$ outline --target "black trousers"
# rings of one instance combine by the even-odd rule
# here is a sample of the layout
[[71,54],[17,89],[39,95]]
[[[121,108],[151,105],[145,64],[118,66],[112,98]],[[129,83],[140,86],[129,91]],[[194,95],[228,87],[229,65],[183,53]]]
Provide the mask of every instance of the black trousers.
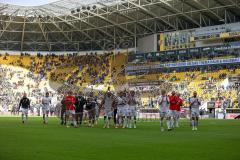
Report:
[[95,122],[95,116],[96,114],[95,109],[92,109],[88,111],[89,119],[89,124],[94,124]]
[[66,110],[61,110],[61,122],[62,124],[66,124]]
[[76,118],[77,124],[81,124],[80,125],[82,124],[83,116],[83,111],[81,112],[77,112],[76,114]]
[[117,122],[117,109],[114,109],[114,123],[116,126]]

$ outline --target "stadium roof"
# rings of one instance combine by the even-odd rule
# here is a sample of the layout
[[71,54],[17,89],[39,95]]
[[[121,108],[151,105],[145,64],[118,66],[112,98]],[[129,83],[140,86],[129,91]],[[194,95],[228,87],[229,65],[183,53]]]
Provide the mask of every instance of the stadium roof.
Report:
[[17,3],[12,0],[12,4],[10,0],[2,0],[0,4],[0,49],[21,50],[77,50],[89,50],[130,47],[134,46],[137,38],[151,34],[167,31],[180,30],[206,26],[230,23],[240,21],[240,0],[63,0],[43,2],[43,0],[33,4],[27,3]]
[[35,1],[31,0],[0,0],[0,3],[9,4],[21,6],[38,6],[51,3],[52,2],[58,1],[56,0],[39,0]]

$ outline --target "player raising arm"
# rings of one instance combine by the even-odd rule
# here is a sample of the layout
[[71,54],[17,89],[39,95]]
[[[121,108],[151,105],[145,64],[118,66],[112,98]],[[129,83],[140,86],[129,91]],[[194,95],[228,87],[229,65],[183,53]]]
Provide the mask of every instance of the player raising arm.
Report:
[[129,117],[130,115],[129,124],[130,125],[128,125],[130,129],[133,125],[133,128],[136,128],[136,124],[137,112],[137,108],[138,102],[137,98],[135,94],[135,91],[131,90],[129,95],[128,96],[128,103],[130,112]]
[[101,107],[105,108],[104,109],[104,127],[102,128],[109,128],[111,117],[112,119],[113,113],[113,109],[114,101],[115,99],[113,94],[109,91],[108,90],[105,94],[101,104]]
[[123,127],[125,112],[124,114],[125,109],[124,106],[125,106],[127,102],[126,103],[126,99],[122,98],[124,97],[124,92],[122,91],[120,91],[118,95],[116,100],[117,100],[116,104],[117,102],[117,124],[116,128],[120,127],[121,128]]
[[198,97],[197,96],[197,92],[195,91],[194,90],[193,97],[190,98],[191,115],[192,119],[192,130],[197,130],[199,115],[199,108],[201,104],[201,103]]
[[159,96],[157,101],[159,106],[160,118],[160,123],[161,131],[164,131],[163,122],[164,118],[166,118],[167,124],[168,131],[169,130],[171,130],[170,123],[170,119],[171,117],[169,109],[169,98],[166,94],[166,91],[164,90],[161,91],[161,96]]

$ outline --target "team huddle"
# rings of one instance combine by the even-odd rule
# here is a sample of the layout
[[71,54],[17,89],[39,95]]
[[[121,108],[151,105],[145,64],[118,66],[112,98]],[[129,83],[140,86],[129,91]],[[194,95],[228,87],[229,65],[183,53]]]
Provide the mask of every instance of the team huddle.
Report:
[[[91,92],[88,96],[84,96],[82,92],[74,93],[70,90],[63,98],[60,105],[60,110],[61,124],[67,127],[73,126],[74,127],[79,127],[87,116],[88,126],[93,127],[97,124],[100,113],[103,110],[104,124],[103,128],[110,128],[111,120],[113,120],[114,126],[116,128],[137,128],[137,112],[140,105],[139,98],[136,96],[135,91],[121,91],[115,94],[109,90],[103,95],[100,101]],[[179,123],[181,107],[183,105],[183,101],[179,93],[172,92],[171,95],[167,95],[166,91],[162,90],[160,95],[157,99],[158,104],[159,108],[160,118],[160,125],[161,131],[164,131],[164,119],[166,122],[167,130],[170,131],[174,129],[175,127],[179,127]],[[201,103],[197,96],[197,92],[194,92],[193,96],[189,98],[189,105],[191,118],[191,122],[192,130],[197,130],[199,113],[199,108]],[[48,123],[48,117],[51,100],[49,93],[45,93],[47,94],[42,98],[42,103],[43,123],[46,124]],[[25,93],[23,97],[20,101],[19,108],[22,108],[22,123],[28,122],[28,110],[30,107],[30,102]],[[24,116],[26,117],[24,120]]]

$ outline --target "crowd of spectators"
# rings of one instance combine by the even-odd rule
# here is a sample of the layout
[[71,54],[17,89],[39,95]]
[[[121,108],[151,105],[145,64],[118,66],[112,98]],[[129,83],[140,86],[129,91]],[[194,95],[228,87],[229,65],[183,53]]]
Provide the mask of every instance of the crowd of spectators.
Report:
[[[23,93],[14,91],[24,86],[28,87],[26,91],[30,97],[36,97],[35,103],[40,100],[40,97],[43,96],[44,91],[40,90],[42,81],[48,79],[59,82],[64,85],[58,89],[58,95],[63,94],[71,85],[74,91],[75,86],[82,87],[87,83],[88,85],[105,84],[108,76],[112,78],[114,74],[124,76],[124,64],[118,68],[112,67],[112,53],[107,53],[99,55],[95,53],[92,53],[84,55],[73,54],[61,55],[49,54],[44,56],[39,52],[36,57],[25,53],[23,53],[8,65],[19,66],[28,69],[27,74],[20,71],[14,71],[13,69],[1,67],[1,80],[0,78],[1,88],[0,94],[3,102],[1,108],[7,108],[4,106],[16,106],[16,103]],[[165,83],[155,86],[142,86],[133,88],[140,97],[145,97],[148,101],[146,106],[155,106],[155,102],[154,100],[159,94],[162,88],[168,89],[168,91],[175,90],[181,93],[183,99],[187,101],[193,91],[195,90],[199,91],[201,100],[206,101],[223,99],[235,97],[236,89],[230,86],[227,89],[217,83],[228,77],[229,74],[235,74],[240,65],[232,64],[234,65],[227,65],[196,67],[191,67],[183,69],[173,69],[166,72],[157,72],[156,80],[161,80]],[[15,76],[18,76],[18,82],[13,83],[8,80]],[[1,58],[6,62],[10,56],[6,54]],[[177,73],[182,72],[184,73],[184,79],[180,78]],[[26,78],[30,79],[35,83],[27,83]],[[189,85],[192,82],[197,82],[201,81],[194,86]],[[15,100],[9,99],[10,95],[14,95]],[[235,105],[235,98],[231,104]],[[102,95],[101,91],[96,93]],[[124,81],[123,83],[128,83],[128,81]],[[3,89],[5,88],[10,88],[9,90]],[[146,77],[149,75],[145,75],[142,77]],[[227,72],[220,72],[223,70]]]
[[[84,55],[80,55],[76,53],[71,54],[61,55],[51,54],[43,55],[39,52],[35,57],[27,53],[21,53],[19,57],[14,61],[9,64],[11,65],[18,66],[29,69],[33,73],[39,74],[40,79],[44,78],[48,78],[54,81],[64,82],[70,84],[77,84],[81,86],[85,83],[92,84],[102,84],[110,73],[111,67],[110,65],[111,61],[111,55],[114,53],[105,53],[103,54],[91,53]],[[3,60],[7,61],[9,56],[10,55],[6,53],[3,58]],[[29,62],[25,63],[25,59],[28,59]]]
[[56,96],[55,92],[54,91],[49,89],[47,85],[47,81],[42,79],[38,76],[34,74],[30,71],[25,70],[21,68],[11,66],[1,65],[0,66],[0,110],[2,115],[6,112],[11,111],[12,114],[16,114],[18,113],[19,101],[22,97],[23,93],[27,93],[27,95],[31,100],[31,112],[33,115],[34,111],[34,110],[38,110],[40,113],[40,106],[36,104],[41,104],[41,99],[47,90],[49,92],[51,96]]

